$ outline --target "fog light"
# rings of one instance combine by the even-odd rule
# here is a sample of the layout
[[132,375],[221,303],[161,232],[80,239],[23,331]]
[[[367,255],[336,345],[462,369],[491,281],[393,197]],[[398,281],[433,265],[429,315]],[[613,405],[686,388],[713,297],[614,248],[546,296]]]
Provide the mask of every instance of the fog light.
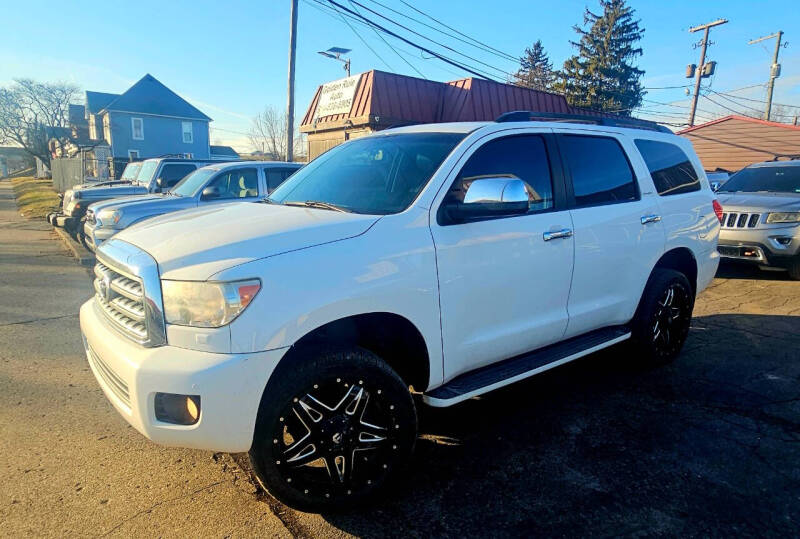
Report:
[[156,419],[163,422],[182,425],[191,425],[197,423],[200,413],[200,396],[196,395],[187,395],[160,393],[156,393],[155,400],[155,411]]
[[778,236],[774,238],[780,245],[787,246],[790,244],[793,238],[791,237],[782,236]]

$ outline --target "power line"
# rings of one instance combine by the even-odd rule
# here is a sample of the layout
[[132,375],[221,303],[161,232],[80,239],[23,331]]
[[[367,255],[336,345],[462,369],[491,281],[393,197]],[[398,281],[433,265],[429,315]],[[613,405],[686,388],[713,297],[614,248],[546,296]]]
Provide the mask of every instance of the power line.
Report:
[[718,106],[735,114],[742,116],[747,116],[752,117],[751,115],[735,110],[712,99],[706,94],[701,97],[703,97],[712,103]]
[[337,13],[341,19],[353,32],[358,38],[379,60],[388,68],[392,71],[395,70],[379,55],[350,23],[344,16],[344,15],[336,10]]
[[[474,43],[468,40],[435,27],[384,4],[376,0],[370,0],[371,2],[380,6],[394,13],[449,37],[466,44],[503,59],[518,62],[518,58],[512,56],[502,52],[496,52],[496,50],[487,45]],[[416,10],[412,5],[411,8]]]
[[[414,71],[424,79],[428,80],[421,72],[395,49],[373,26],[372,28],[373,32],[406,64]],[[358,11],[353,5],[352,0],[350,3],[356,11]]]
[[355,0],[349,0],[350,2],[391,23],[415,35],[472,61],[487,67],[505,75],[511,76],[511,73],[459,51],[447,45],[437,41],[406,26],[366,6]]
[[388,29],[332,0],[327,0],[327,2],[338,7],[343,10],[359,18],[387,34],[400,40],[413,47],[426,52],[455,67],[484,79],[493,80],[491,77],[479,72],[476,68],[471,68],[464,65],[447,57],[415,43],[403,37]]
[[426,17],[440,25],[474,42],[490,49],[514,61],[518,61],[518,58],[493,47],[467,35],[424,12],[415,7],[404,0],[399,1],[416,12]]

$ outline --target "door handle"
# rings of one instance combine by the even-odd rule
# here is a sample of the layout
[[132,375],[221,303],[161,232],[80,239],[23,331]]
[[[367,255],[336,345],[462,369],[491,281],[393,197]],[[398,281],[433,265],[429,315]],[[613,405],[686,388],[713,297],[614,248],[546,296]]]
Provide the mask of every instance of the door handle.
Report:
[[647,223],[660,222],[661,220],[661,216],[659,215],[652,214],[650,215],[646,215],[641,217],[641,224],[644,225],[649,224]]
[[565,228],[559,230],[544,232],[543,235],[543,241],[549,241],[555,239],[568,238],[573,236],[573,230]]

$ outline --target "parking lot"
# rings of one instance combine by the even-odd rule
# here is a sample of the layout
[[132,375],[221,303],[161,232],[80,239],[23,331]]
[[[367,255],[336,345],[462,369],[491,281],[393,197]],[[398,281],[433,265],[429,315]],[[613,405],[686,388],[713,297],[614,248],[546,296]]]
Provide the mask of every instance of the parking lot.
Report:
[[90,275],[67,256],[44,223],[19,219],[8,186],[0,182],[0,381],[0,536],[164,535],[169,536],[319,536],[682,535],[796,535],[800,516],[800,285],[781,274],[726,266],[698,300],[690,336],[682,355],[671,366],[643,370],[621,345],[492,394],[448,409],[420,408],[421,434],[411,469],[392,497],[350,514],[305,514],[286,508],[258,491],[249,479],[243,457],[155,446],[129,427],[105,399],[86,364],[78,329],[77,308],[91,295]]

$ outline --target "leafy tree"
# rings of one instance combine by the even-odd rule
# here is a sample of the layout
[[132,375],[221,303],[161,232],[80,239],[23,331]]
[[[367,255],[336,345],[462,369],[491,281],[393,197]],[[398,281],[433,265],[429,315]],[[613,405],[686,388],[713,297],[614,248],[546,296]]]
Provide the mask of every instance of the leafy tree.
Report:
[[78,95],[78,87],[64,83],[39,83],[29,79],[18,79],[10,87],[0,88],[0,143],[9,144],[21,147],[32,156],[37,157],[50,167],[50,153],[48,149],[48,141],[52,138],[69,139],[69,104]]
[[537,40],[532,46],[525,49],[524,56],[520,58],[520,69],[513,75],[512,82],[515,85],[541,91],[545,91],[550,90],[555,80],[555,74],[553,70],[552,64],[542,44],[541,40]]
[[566,60],[555,88],[564,94],[571,105],[606,111],[617,111],[629,114],[631,110],[641,105],[644,91],[639,80],[645,72],[632,64],[643,52],[637,45],[645,31],[639,27],[639,20],[634,18],[635,11],[622,0],[599,0],[604,12],[599,15],[586,8],[582,28],[576,25],[574,29],[580,36],[580,40],[570,42],[579,52]]

